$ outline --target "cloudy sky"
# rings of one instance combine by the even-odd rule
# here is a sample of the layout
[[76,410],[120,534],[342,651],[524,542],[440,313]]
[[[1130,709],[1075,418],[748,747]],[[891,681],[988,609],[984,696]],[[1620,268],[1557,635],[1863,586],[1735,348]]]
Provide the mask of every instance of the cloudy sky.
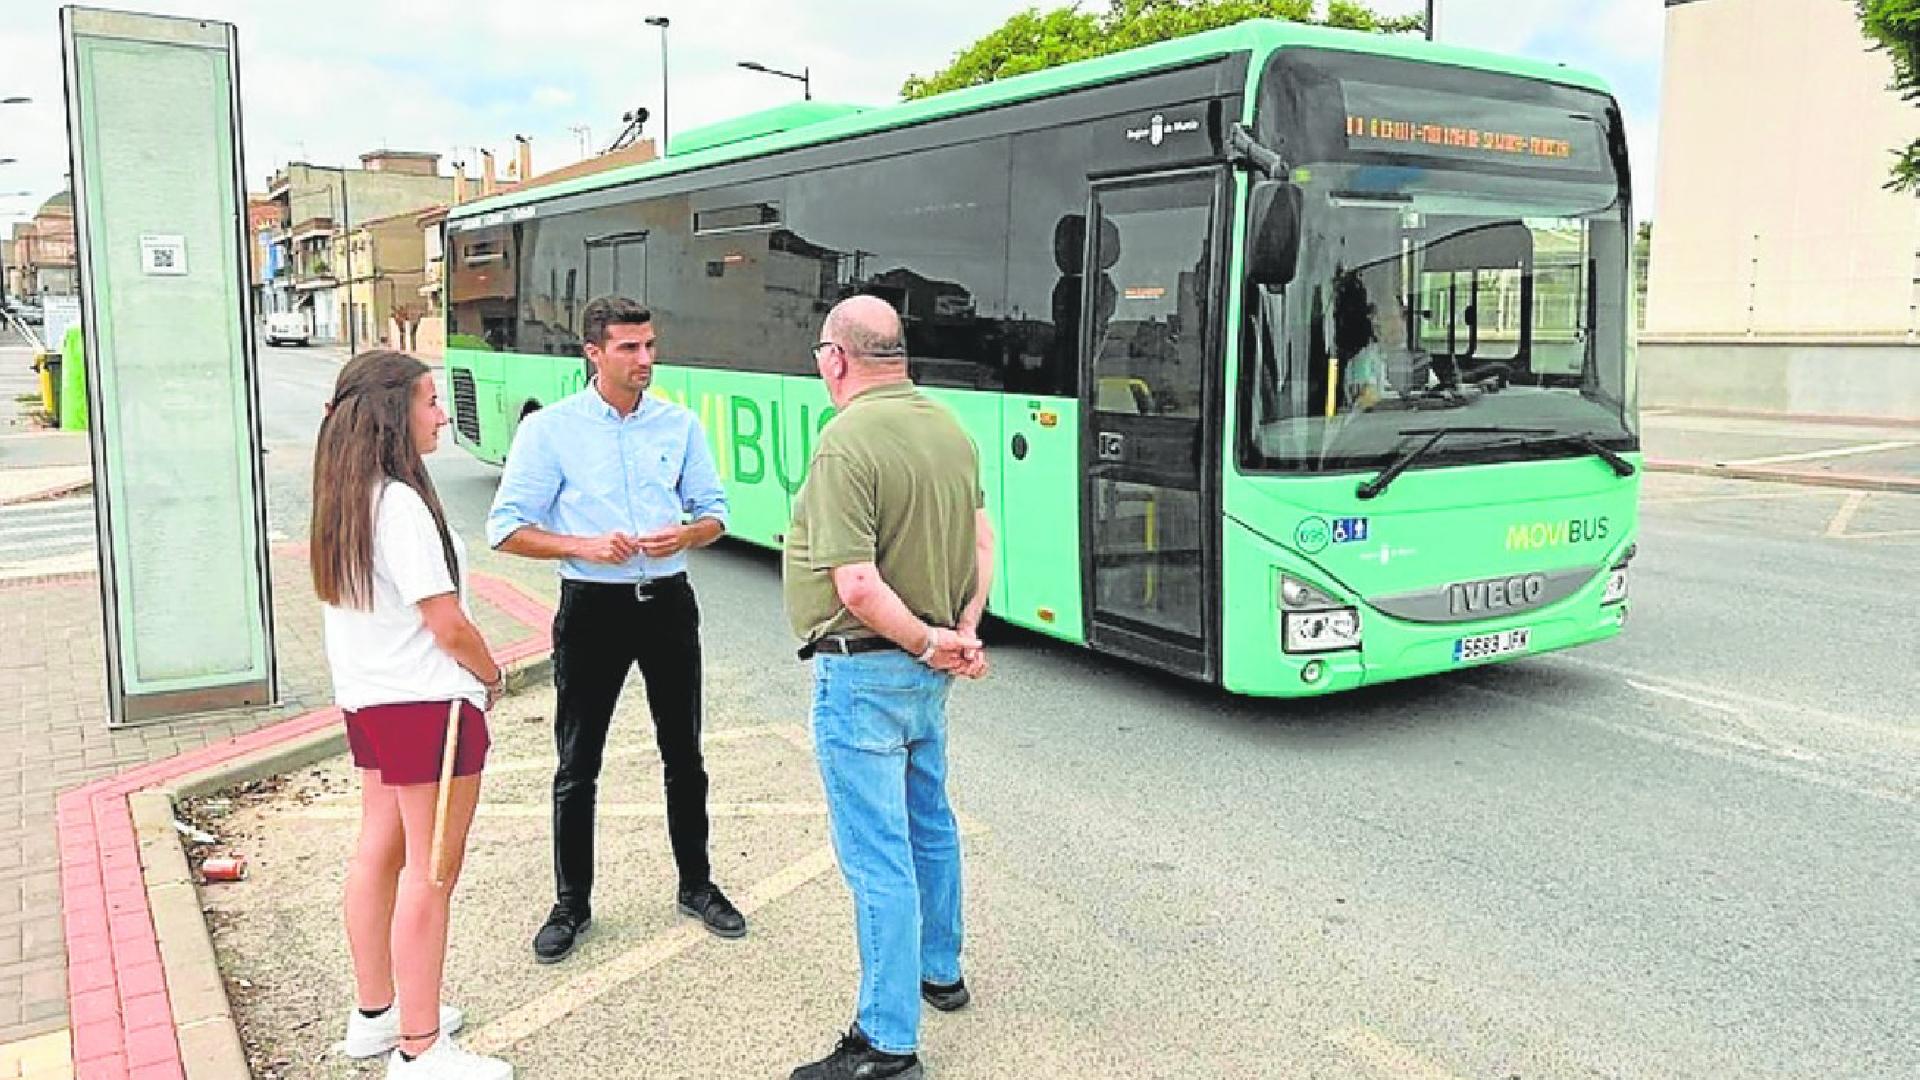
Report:
[[[660,123],[660,39],[644,16],[670,17],[671,123],[676,131],[795,99],[799,84],[736,69],[741,59],[812,74],[816,98],[870,104],[892,101],[906,75],[936,71],[959,49],[1023,8],[1057,6],[1049,0],[756,0],[719,4],[685,0],[330,0],[324,3],[247,0],[135,0],[107,5],[229,21],[239,26],[247,174],[255,188],[288,159],[352,165],[360,152],[382,146],[439,151],[450,160],[477,162],[476,147],[492,148],[504,166],[517,133],[532,136],[536,172],[564,165],[616,135],[621,112],[640,104],[653,110],[650,132]],[[1635,160],[1638,216],[1649,217],[1657,133],[1663,14],[1658,0],[1439,0],[1438,34],[1446,41],[1569,64],[1595,71],[1611,82],[1626,112]],[[30,95],[32,104],[0,106],[0,157],[17,161],[0,167],[0,225],[21,218],[63,185],[66,168],[57,0],[0,1],[0,97]],[[1374,9],[1394,15],[1419,9],[1423,0],[1374,0]]]

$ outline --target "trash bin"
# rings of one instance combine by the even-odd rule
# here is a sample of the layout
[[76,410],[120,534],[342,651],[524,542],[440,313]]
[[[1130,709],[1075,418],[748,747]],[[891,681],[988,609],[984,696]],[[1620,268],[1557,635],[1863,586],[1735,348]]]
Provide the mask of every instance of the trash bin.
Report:
[[59,394],[61,359],[56,353],[42,351],[35,354],[32,366],[38,373],[40,390],[43,408],[48,415],[56,420],[59,416]]
[[81,328],[75,325],[68,329],[61,346],[58,371],[60,378],[60,410],[58,414],[60,430],[83,431],[88,429],[88,409],[84,346]]

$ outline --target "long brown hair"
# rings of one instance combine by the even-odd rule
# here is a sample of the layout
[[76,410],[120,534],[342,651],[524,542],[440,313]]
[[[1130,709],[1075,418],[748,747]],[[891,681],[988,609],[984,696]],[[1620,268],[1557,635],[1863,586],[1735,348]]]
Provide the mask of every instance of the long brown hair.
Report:
[[316,595],[327,604],[365,610],[373,605],[374,514],[378,487],[390,480],[408,485],[420,496],[434,518],[450,577],[457,583],[460,572],[442,507],[412,433],[411,414],[415,385],[430,369],[410,356],[390,350],[372,350],[353,357],[341,370],[318,435],[313,472],[310,564]]

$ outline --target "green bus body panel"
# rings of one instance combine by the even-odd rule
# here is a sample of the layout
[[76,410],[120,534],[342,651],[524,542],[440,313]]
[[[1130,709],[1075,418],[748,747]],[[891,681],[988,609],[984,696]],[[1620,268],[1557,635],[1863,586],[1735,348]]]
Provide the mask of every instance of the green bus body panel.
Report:
[[[982,489],[998,540],[989,609],[1003,620],[1077,643],[1084,641],[1080,595],[1077,401],[929,388],[924,392],[953,412],[980,452]],[[820,434],[835,412],[818,378],[656,366],[650,393],[689,408],[700,421],[729,497],[729,536],[776,549],[783,544],[793,505]],[[502,465],[525,404],[545,405],[584,387],[581,364],[572,358],[457,350],[449,352],[449,369],[472,373],[483,438],[476,444],[455,428],[456,443],[483,460]],[[1021,434],[1031,449],[1022,462],[1002,453],[1003,442]],[[1010,551],[1020,552],[1012,566],[1006,557]]]
[[[1619,479],[1598,457],[1410,471],[1374,500],[1360,500],[1354,490],[1363,477],[1350,474],[1305,478],[1230,477],[1224,499],[1224,687],[1245,694],[1294,696],[1320,693],[1454,669],[1453,644],[1462,637],[1525,627],[1532,632],[1527,656],[1605,638],[1619,632],[1627,605],[1600,606],[1609,572],[1637,535],[1638,477]],[[1578,568],[1594,575],[1570,597],[1531,611],[1461,622],[1421,623],[1395,618],[1369,605],[1368,599],[1443,589],[1448,584]],[[1363,650],[1320,654],[1328,674],[1313,686],[1302,681],[1302,670],[1315,656],[1284,654],[1280,641],[1279,574],[1287,572],[1360,609]],[[1365,539],[1340,542],[1327,535],[1330,522],[1365,518]]]
[[1595,76],[1559,65],[1427,42],[1417,38],[1347,31],[1274,20],[1252,20],[1229,27],[921,99],[867,110],[684,154],[677,146],[670,156],[633,166],[487,198],[455,208],[448,217],[454,221],[581,192],[597,190],[881,131],[896,129],[1122,80],[1147,71],[1178,67],[1240,52],[1252,53],[1251,77],[1256,77],[1266,56],[1276,48],[1310,47],[1471,68],[1607,92],[1607,86]]
[[[1086,641],[1082,600],[1081,535],[1082,468],[1080,403],[1076,399],[1008,394],[1002,396],[1001,444],[991,456],[1001,457],[1001,514],[996,517],[997,551],[1002,552],[998,576],[1004,587],[993,610],[997,617],[1078,644]],[[1025,456],[1019,458],[1011,448],[1016,439],[1023,441]]]

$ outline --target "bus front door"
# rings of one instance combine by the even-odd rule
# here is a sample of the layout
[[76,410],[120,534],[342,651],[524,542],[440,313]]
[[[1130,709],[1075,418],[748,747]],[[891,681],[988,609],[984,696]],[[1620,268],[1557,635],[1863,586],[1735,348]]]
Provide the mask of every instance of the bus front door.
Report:
[[1217,170],[1201,170],[1095,185],[1083,303],[1083,476],[1084,589],[1090,645],[1193,677],[1212,679],[1216,620],[1210,600],[1216,541],[1208,514],[1216,501],[1207,468],[1207,395],[1216,365],[1211,334],[1216,212],[1221,181]]

